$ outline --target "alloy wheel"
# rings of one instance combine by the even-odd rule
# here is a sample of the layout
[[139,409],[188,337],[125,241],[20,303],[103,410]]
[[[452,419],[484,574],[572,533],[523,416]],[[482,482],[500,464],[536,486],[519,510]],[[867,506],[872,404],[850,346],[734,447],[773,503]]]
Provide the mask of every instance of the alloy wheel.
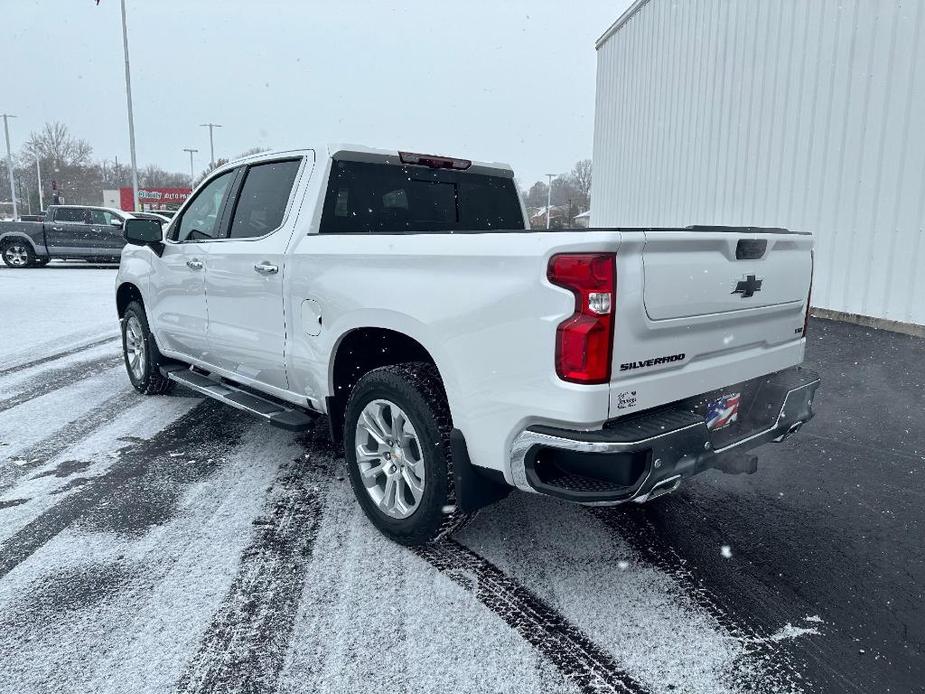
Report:
[[146,365],[146,351],[144,338],[142,328],[140,322],[136,316],[132,315],[126,320],[125,337],[125,349],[127,361],[132,374],[139,382],[144,376]]
[[23,267],[27,265],[28,261],[28,251],[22,244],[11,244],[4,249],[4,256],[10,265],[17,267]]
[[361,479],[370,497],[380,510],[390,517],[398,519],[408,518],[418,507],[425,489],[425,472],[423,454],[417,433],[406,413],[397,405],[389,400],[378,399],[370,402],[363,409],[357,422],[355,441],[357,462]]

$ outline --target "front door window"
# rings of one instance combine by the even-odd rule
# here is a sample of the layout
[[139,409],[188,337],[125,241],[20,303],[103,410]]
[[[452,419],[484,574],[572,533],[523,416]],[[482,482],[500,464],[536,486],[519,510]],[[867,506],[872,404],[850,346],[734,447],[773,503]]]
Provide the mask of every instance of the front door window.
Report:
[[196,196],[184,211],[178,225],[174,225],[174,240],[181,242],[214,239],[220,234],[219,219],[225,197],[233,177],[234,171],[229,171],[215,178],[199,191]]

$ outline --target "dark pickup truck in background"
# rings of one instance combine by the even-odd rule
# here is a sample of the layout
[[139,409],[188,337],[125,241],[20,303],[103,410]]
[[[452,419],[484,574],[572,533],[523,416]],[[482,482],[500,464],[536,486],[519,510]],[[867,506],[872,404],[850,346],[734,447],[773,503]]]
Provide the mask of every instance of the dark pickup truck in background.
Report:
[[0,222],[0,255],[7,266],[17,268],[46,265],[51,259],[81,259],[90,262],[118,262],[125,241],[122,234],[123,222],[133,217],[130,213],[106,207],[67,205],[49,206],[43,221],[24,221]]

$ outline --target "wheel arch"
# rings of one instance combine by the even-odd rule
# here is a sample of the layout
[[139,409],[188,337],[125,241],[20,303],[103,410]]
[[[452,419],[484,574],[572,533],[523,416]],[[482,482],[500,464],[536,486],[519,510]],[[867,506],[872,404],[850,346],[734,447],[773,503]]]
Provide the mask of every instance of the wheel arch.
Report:
[[116,301],[118,316],[121,320],[124,316],[125,311],[130,303],[137,300],[144,307],[144,301],[140,290],[137,285],[129,281],[124,281],[118,287],[116,293]]
[[0,248],[9,241],[14,240],[18,240],[27,242],[36,256],[45,254],[40,254],[32,237],[23,232],[15,231],[0,234]]
[[342,432],[344,414],[350,391],[363,375],[376,368],[407,362],[424,362],[434,365],[446,391],[446,380],[437,359],[420,340],[404,331],[380,326],[358,326],[345,331],[334,344],[329,370],[329,395],[326,399],[327,410],[333,439],[338,441]]

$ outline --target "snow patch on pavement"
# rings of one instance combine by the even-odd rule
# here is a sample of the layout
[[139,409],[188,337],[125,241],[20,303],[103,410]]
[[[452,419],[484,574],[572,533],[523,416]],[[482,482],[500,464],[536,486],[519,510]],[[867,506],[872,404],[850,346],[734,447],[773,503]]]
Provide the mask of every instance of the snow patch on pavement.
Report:
[[634,550],[584,509],[552,499],[517,493],[483,514],[458,535],[458,539],[520,581],[559,610],[570,622],[580,625],[596,644],[604,644],[617,663],[630,675],[654,692],[729,693],[739,691],[742,672],[761,689],[763,685],[761,667],[748,661],[745,645],[730,635],[714,617],[700,609],[671,577],[647,564]]
[[799,627],[788,623],[768,638],[773,641],[781,641],[793,639],[808,635],[821,635],[821,632],[815,627]]
[[354,498],[349,482],[332,481],[297,617],[289,654],[281,677],[279,692],[295,694],[306,691],[307,682],[315,692],[395,692],[399,691],[528,693],[537,692],[578,692],[575,686],[493,612],[485,608],[465,589],[408,550],[384,538],[366,519]]

